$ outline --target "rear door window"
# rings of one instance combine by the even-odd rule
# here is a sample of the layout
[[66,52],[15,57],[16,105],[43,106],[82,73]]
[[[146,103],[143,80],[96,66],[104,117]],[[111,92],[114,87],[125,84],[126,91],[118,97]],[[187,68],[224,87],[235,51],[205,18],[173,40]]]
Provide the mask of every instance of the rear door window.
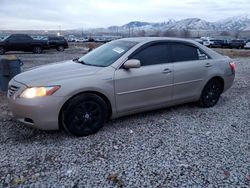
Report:
[[198,60],[200,59],[199,56],[201,52],[198,48],[191,45],[180,43],[171,43],[172,58],[173,63],[174,62],[187,61]]
[[28,36],[24,36],[26,35],[22,36],[19,36],[19,40],[22,42],[27,42],[32,40],[32,38]]

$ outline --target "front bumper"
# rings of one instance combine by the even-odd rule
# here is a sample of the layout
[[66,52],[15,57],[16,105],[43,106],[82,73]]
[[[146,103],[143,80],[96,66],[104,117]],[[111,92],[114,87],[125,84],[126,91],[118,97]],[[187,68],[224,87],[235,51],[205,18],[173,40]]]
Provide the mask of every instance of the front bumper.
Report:
[[8,95],[9,107],[12,112],[14,117],[19,121],[22,123],[26,124],[27,126],[32,127],[43,130],[58,130],[59,128],[59,120],[58,122],[61,107],[62,107],[64,102],[64,98],[62,97],[49,96],[32,99],[28,99],[20,98],[18,97],[26,87],[26,86],[13,80],[12,80],[9,85],[14,85],[19,88],[14,94],[10,94],[8,91]]

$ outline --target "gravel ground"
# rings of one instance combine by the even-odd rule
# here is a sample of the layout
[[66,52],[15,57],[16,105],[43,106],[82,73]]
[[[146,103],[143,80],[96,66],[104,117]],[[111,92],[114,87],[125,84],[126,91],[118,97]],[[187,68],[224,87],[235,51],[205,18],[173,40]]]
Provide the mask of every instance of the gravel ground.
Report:
[[[62,131],[45,132],[28,128],[19,124],[13,120],[8,110],[6,96],[0,94],[0,187],[136,187],[246,187],[250,187],[250,57],[241,58],[236,58],[238,68],[235,82],[232,88],[223,94],[218,104],[214,108],[203,109],[191,104],[182,105],[162,110],[144,113],[122,118],[109,122],[101,131],[94,135],[83,138],[78,138],[70,136]],[[78,57],[82,52],[82,48],[76,48],[72,50],[66,50],[63,54],[52,51],[46,54],[39,55],[29,54],[17,54],[25,62],[24,69],[51,62]]]

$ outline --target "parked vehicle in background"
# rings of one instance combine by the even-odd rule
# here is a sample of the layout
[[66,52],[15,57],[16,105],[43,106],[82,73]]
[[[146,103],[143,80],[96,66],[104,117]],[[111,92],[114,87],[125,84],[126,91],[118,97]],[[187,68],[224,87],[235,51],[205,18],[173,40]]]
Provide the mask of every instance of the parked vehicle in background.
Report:
[[245,45],[244,48],[246,49],[250,49],[250,39],[248,40],[247,40]]
[[245,44],[245,41],[244,40],[236,39],[235,40],[231,40],[230,43],[229,47],[231,48],[235,48],[240,49],[244,48]]
[[222,40],[215,39],[211,45],[211,47],[216,48],[222,48],[223,47],[224,41]]
[[70,42],[76,42],[77,39],[75,38],[68,38],[67,41]]
[[208,47],[212,47],[213,42],[214,44],[214,39],[209,37],[202,37],[200,38],[203,42],[203,45]]
[[48,36],[47,41],[48,39],[49,47],[52,49],[56,49],[56,50],[61,52],[65,50],[64,49],[68,48],[69,47],[68,44],[67,40],[62,36]]
[[79,38],[74,41],[76,42],[88,42],[88,38],[86,37],[84,38]]
[[231,87],[233,83],[235,75],[235,65],[232,59],[221,55],[206,47],[192,40],[179,39],[175,38],[145,38],[126,38],[109,42],[97,48],[80,58],[60,63],[44,66],[19,74],[10,81],[8,95],[9,105],[15,117],[20,121],[30,126],[45,130],[56,130],[63,127],[69,132],[77,136],[86,136],[95,133],[102,128],[105,122],[110,118],[114,118],[136,113],[184,103],[197,101],[201,107],[212,107],[218,102],[220,95]]
[[43,53],[41,52],[45,49],[48,49],[49,47],[48,41],[40,40],[36,40],[29,36],[30,35],[22,34],[13,34],[6,38],[2,41],[0,41],[0,55],[4,54],[5,52],[12,51],[21,51],[37,53]]
[[227,39],[224,39],[223,41],[222,48],[230,48],[231,41]]
[[203,40],[196,38],[198,39],[194,39],[195,41],[203,45]]
[[229,48],[230,46],[230,41],[229,40],[215,39],[213,42],[213,44],[211,44],[211,47],[216,48]]
[[78,42],[76,43],[88,42],[89,38],[88,40],[88,37],[79,37],[81,38],[75,37],[68,37],[67,40],[69,42]]

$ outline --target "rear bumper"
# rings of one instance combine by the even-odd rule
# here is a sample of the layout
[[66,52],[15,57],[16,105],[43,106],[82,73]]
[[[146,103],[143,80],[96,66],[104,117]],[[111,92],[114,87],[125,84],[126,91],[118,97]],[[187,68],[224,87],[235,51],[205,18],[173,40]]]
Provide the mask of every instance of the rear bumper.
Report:
[[232,75],[228,75],[224,77],[224,88],[223,92],[227,91],[230,87],[232,87],[235,77],[235,74],[230,74]]
[[69,47],[68,43],[64,45],[64,48],[69,48]]

